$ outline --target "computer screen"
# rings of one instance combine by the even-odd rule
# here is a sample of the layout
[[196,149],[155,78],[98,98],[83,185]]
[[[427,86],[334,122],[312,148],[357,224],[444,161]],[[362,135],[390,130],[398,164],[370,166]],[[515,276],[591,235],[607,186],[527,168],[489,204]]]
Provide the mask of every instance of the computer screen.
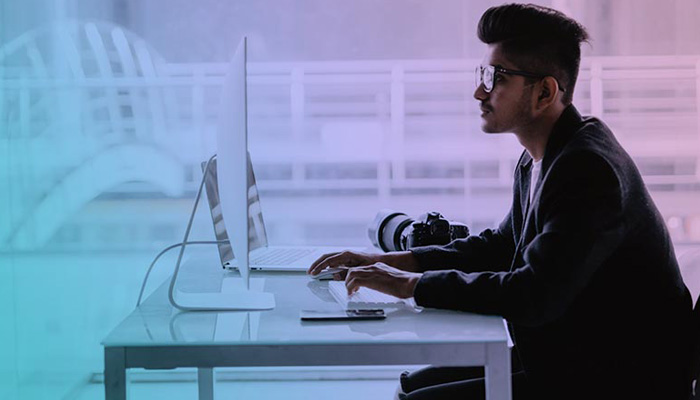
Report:
[[[248,195],[248,216],[249,220],[248,224],[249,228],[248,232],[249,246],[251,250],[267,246],[268,242],[253,168],[250,156],[248,156],[248,180],[249,186],[247,191]],[[236,235],[236,232],[228,231],[221,211],[218,185],[217,164],[217,160],[213,159],[209,164],[208,172],[203,169],[207,166],[206,162],[202,162],[202,168],[206,176],[205,189],[215,234],[217,241],[229,241],[229,234]],[[234,259],[235,256],[230,243],[218,243],[218,249],[222,265],[225,267],[227,263]]]

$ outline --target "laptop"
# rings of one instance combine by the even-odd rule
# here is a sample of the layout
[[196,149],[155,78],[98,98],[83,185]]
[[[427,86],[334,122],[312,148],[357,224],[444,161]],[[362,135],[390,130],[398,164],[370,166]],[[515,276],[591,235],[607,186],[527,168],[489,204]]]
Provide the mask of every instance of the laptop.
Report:
[[[249,241],[249,264],[251,269],[274,271],[306,271],[313,262],[324,254],[346,250],[348,247],[314,246],[270,246],[268,242],[264,220],[251,160],[248,153],[248,197]],[[223,268],[236,268],[236,261],[229,239],[228,232],[233,235],[241,233],[228,231],[221,211],[217,175],[217,169],[216,158],[209,163],[209,170],[205,172],[206,162],[202,163],[202,169],[206,176],[205,185],[206,194],[217,241],[224,241],[217,246],[221,262]]]

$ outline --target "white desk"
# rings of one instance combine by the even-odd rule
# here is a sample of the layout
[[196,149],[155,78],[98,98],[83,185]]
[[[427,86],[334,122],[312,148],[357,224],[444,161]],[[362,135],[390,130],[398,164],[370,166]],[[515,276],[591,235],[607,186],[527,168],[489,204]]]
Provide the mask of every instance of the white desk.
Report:
[[[501,318],[440,310],[424,310],[418,314],[408,310],[390,312],[384,321],[323,322],[302,322],[299,318],[299,310],[338,307],[327,290],[327,282],[314,281],[302,274],[252,273],[253,277],[265,277],[265,291],[274,293],[276,301],[275,310],[259,312],[180,312],[167,302],[167,284],[163,285],[113,330],[102,342],[105,349],[105,391],[107,400],[127,399],[127,368],[167,369],[181,367],[198,367],[200,398],[213,398],[213,367],[360,365],[482,365],[486,366],[487,400],[511,400],[510,355],[507,345],[507,333]],[[220,291],[222,278],[236,276],[212,267],[216,259],[187,262],[177,285],[184,291]]]

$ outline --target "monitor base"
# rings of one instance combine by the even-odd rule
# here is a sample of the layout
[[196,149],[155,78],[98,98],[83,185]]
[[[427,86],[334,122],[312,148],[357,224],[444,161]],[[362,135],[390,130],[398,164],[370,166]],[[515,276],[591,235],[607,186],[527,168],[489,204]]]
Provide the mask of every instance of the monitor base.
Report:
[[222,293],[189,293],[178,291],[177,290],[175,296],[171,297],[171,304],[178,309],[185,311],[245,311],[266,310],[275,309],[275,303],[274,295],[270,293],[247,290],[235,290],[237,291]]

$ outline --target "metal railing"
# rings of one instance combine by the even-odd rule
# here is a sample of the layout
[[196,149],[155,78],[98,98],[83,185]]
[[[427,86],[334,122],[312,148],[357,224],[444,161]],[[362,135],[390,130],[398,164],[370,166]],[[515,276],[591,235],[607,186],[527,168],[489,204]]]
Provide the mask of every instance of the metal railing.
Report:
[[[154,190],[151,185],[119,185],[134,180],[151,182],[172,197],[186,197],[200,173],[199,162],[214,152],[220,92],[227,66],[223,63],[168,64],[151,54],[147,45],[119,27],[87,24],[62,37],[64,49],[76,35],[86,35],[89,48],[66,52],[68,67],[55,77],[56,66],[37,56],[36,36],[4,48],[0,68],[0,122],[0,151],[8,155],[0,179],[13,186],[12,197],[3,197],[4,220],[11,221],[0,232],[0,243],[16,240],[27,243],[43,243],[63,221],[55,216],[50,229],[36,226],[56,209],[75,210],[104,191],[138,195]],[[249,130],[251,149],[261,190],[283,198],[291,192],[305,194],[357,192],[376,197],[378,204],[388,205],[397,198],[447,194],[462,198],[462,204],[471,204],[483,197],[501,197],[510,189],[513,167],[522,149],[512,135],[485,135],[479,129],[478,105],[473,98],[473,71],[479,60],[390,60],[289,63],[249,63]],[[694,189],[699,182],[700,158],[700,56],[679,57],[606,57],[583,59],[574,102],[582,112],[602,117],[639,164],[647,182],[669,191]],[[14,54],[27,62],[6,62]],[[687,215],[699,212],[693,208],[682,212]]]

